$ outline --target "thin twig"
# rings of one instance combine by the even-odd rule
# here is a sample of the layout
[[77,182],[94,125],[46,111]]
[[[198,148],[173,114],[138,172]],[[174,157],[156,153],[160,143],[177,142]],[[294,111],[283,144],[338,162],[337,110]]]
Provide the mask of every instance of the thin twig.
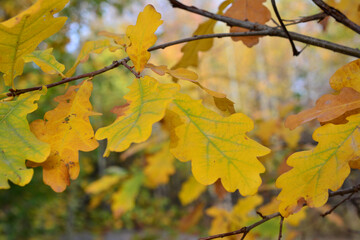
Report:
[[133,72],[133,74],[136,78],[140,78],[142,76],[133,69],[135,68],[128,65],[126,60],[124,59],[119,62],[121,62],[121,66],[122,65],[128,69],[132,74]]
[[322,214],[320,215],[323,217],[327,216],[327,215],[332,213],[336,208],[351,198],[356,192],[353,192],[337,204],[334,206],[329,210]]
[[347,16],[338,10],[330,6],[323,1],[321,0],[312,0],[315,4],[327,14],[332,17],[338,22],[349,28],[357,33],[359,33],[360,35],[360,26],[355,23],[349,19],[348,20]]
[[281,240],[282,236],[283,226],[284,221],[284,217],[282,216],[281,215],[280,224],[279,233],[278,240]]
[[[209,18],[223,22],[231,26],[236,26],[248,29],[252,31],[269,30],[270,34],[267,36],[274,36],[284,38],[288,38],[282,29],[276,27],[272,27],[248,21],[244,21],[237,19],[231,18],[221,15],[216,14],[197,8],[193,6],[188,6],[183,4],[176,0],[169,0],[173,7],[182,9],[186,11],[194,13]],[[301,34],[293,32],[289,32],[293,40],[305,43],[311,45],[330,50],[350,56],[360,58],[360,50],[333,43],[328,41],[315,38],[311,37]]]
[[198,240],[208,240],[218,238],[223,238],[223,237],[235,235],[243,233],[244,234],[243,237],[247,235],[247,233],[251,231],[254,228],[274,218],[281,216],[282,215],[278,212],[267,216],[266,216],[261,220],[253,224],[235,231],[225,233],[201,238]]
[[343,196],[347,194],[349,194],[355,192],[359,192],[360,190],[360,184],[354,186],[353,187],[341,190],[335,191],[336,192],[331,192],[329,193],[329,197],[333,197],[339,195]]
[[277,18],[280,23],[281,26],[283,30],[287,36],[291,45],[293,53],[294,56],[298,56],[301,52],[300,52],[297,50],[292,38],[287,29],[282,20],[279,12],[276,5],[276,1],[275,0],[271,0],[271,1],[273,8],[274,11]]
[[261,212],[257,211],[256,210],[256,214],[258,214],[263,220],[265,217]]
[[323,12],[312,15],[301,17],[298,19],[293,20],[281,19],[285,22],[290,22],[284,25],[286,26],[295,25],[295,24],[304,23],[312,21],[318,21],[318,22],[322,21],[325,17],[329,16],[325,13]]

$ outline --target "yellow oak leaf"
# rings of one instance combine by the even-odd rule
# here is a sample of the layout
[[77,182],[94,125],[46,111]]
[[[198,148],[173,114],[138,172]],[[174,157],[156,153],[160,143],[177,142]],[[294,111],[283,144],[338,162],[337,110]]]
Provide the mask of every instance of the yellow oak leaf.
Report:
[[305,202],[310,207],[319,207],[325,204],[328,198],[328,189],[335,191],[341,187],[345,179],[350,173],[349,162],[356,159],[360,156],[360,135],[359,130],[360,118],[360,114],[347,117],[348,123],[340,125],[328,124],[322,126],[315,131],[312,138],[319,143],[313,150],[298,152],[291,155],[287,160],[287,164],[293,168],[279,177],[276,182],[276,186],[283,189],[277,198],[281,201],[279,210],[282,215],[286,217],[300,209]]
[[0,183],[0,189],[6,189],[10,188],[8,181],[9,180],[18,185],[23,186],[29,183],[33,175],[33,169],[27,169],[25,163],[26,160],[30,160],[39,163],[45,161],[50,153],[50,146],[46,143],[39,141],[31,131],[27,119],[28,114],[36,110],[38,106],[35,101],[39,100],[40,96],[46,94],[46,89],[36,92],[20,95],[15,101],[5,102],[0,102]]
[[351,88],[345,87],[341,89],[340,95],[327,94],[320,97],[316,102],[316,106],[310,109],[305,110],[295,115],[292,115],[287,118],[285,122],[285,126],[290,129],[294,129],[300,125],[309,121],[316,119],[320,122],[327,122],[337,118],[349,111],[360,108],[360,93]]
[[162,148],[157,152],[153,155],[151,155],[146,158],[147,164],[144,170],[144,173],[146,177],[146,182],[147,186],[154,188],[155,187],[162,184],[168,183],[169,179],[169,176],[175,173],[175,168],[173,164],[174,160],[174,158],[170,152],[169,149],[169,142],[164,144],[163,144]]
[[123,182],[122,186],[112,195],[111,208],[114,218],[118,218],[125,213],[133,209],[135,205],[135,201],[141,187],[144,181],[144,176],[141,172],[137,172],[131,177]]
[[179,198],[182,204],[182,205],[186,205],[197,199],[206,189],[206,186],[197,182],[195,178],[192,176],[190,176],[187,181],[182,184],[181,189],[179,193]]
[[[229,224],[228,222],[230,218],[231,213],[224,209],[216,207],[211,207],[206,210],[206,214],[213,218],[211,224],[208,234],[211,235],[221,234],[222,233],[229,232]],[[232,239],[229,237],[222,238],[226,240]]]
[[193,100],[189,96],[182,94],[177,94],[173,102],[169,108],[169,124],[176,123],[175,128],[171,133],[171,151],[175,157],[184,162],[192,160],[192,172],[197,181],[203,184],[208,185],[214,183],[219,177],[226,191],[232,192],[238,189],[242,195],[248,195],[255,194],[261,183],[261,177],[258,175],[266,170],[256,157],[268,154],[270,150],[246,136],[247,132],[253,129],[253,124],[252,120],[242,113],[237,113],[228,117],[224,117],[206,108],[201,104],[201,100]]
[[193,83],[198,86],[214,98],[215,105],[216,105],[218,109],[225,112],[229,112],[231,114],[235,113],[234,104],[234,102],[233,102],[227,98],[225,94],[214,91],[207,88],[203,86],[200,82],[196,81],[198,79],[198,75],[194,72],[186,69],[185,68],[169,69],[165,65],[157,66],[150,63],[149,63],[144,66],[147,68],[149,68],[156,73],[162,76],[166,73],[177,79],[180,79],[192,82]]
[[358,92],[360,92],[360,59],[357,59],[343,66],[335,72],[331,78],[330,79],[330,85],[333,89],[338,91],[345,87],[349,87],[354,89]]
[[98,33],[98,35],[107,37],[113,39],[115,43],[122,46],[122,47],[126,47],[130,45],[130,41],[128,37],[124,34],[118,34],[105,31],[102,31]]
[[85,188],[85,192],[89,194],[99,194],[103,192],[108,190],[120,181],[124,176],[118,175],[105,175],[103,176],[97,180],[91,183]]
[[[261,196],[257,195],[253,195],[255,196],[251,196],[244,198],[238,200],[238,201],[231,211],[226,210],[218,207],[212,207],[206,210],[207,215],[211,216],[213,218],[209,232],[210,235],[213,235],[222,233],[236,230],[241,228],[247,225],[257,218],[250,214],[255,208],[257,206],[262,203],[263,200]],[[254,239],[254,235],[250,232],[246,237],[250,239]],[[222,239],[230,240],[239,239],[233,237],[226,237]]]
[[32,61],[36,64],[46,73],[50,74],[54,74],[58,73],[59,74],[63,77],[65,77],[62,72],[65,70],[65,66],[57,61],[53,55],[52,54],[53,48],[50,48],[43,51],[35,51],[30,54],[23,56],[23,60],[27,63]]
[[70,0],[38,0],[34,5],[18,15],[4,22],[0,23],[0,50],[1,54],[0,59],[0,72],[4,72],[4,79],[7,86],[13,86],[13,79],[23,73],[24,61],[22,57],[34,51],[40,42],[54,34],[62,28],[67,18],[65,17],[60,17],[54,18],[53,15],[62,10],[69,1]]
[[31,123],[31,130],[39,139],[51,145],[51,152],[49,158],[44,162],[39,164],[31,163],[31,166],[41,166],[43,169],[43,177],[44,183],[48,185],[56,192],[63,192],[70,183],[70,179],[74,180],[78,177],[80,169],[78,159],[79,155],[78,151],[92,151],[98,147],[98,143],[94,138],[94,133],[88,117],[97,114],[92,111],[92,106],[89,100],[92,89],[92,83],[88,81],[84,81],[80,86],[71,86],[65,94],[57,97],[54,100],[59,103],[56,108],[46,113],[43,120],[36,120]]
[[[181,48],[181,52],[183,52],[183,55],[179,62],[171,69],[184,68],[191,66],[197,67],[199,59],[197,54],[200,52],[205,52],[211,49],[213,45],[213,37],[208,39],[204,39],[193,41],[187,43]],[[210,19],[202,23],[201,23],[192,35],[194,36],[198,35],[213,34],[215,25],[217,21],[212,19]],[[225,0],[219,7],[217,14],[222,15],[223,11],[227,6],[233,2],[233,0]]]
[[147,140],[150,136],[152,128],[152,125],[162,119],[165,113],[166,106],[171,102],[175,94],[180,89],[178,84],[159,84],[156,79],[146,76],[139,79],[135,79],[133,83],[129,87],[130,91],[124,97],[130,104],[124,115],[119,117],[109,126],[98,129],[96,133],[96,139],[101,140],[107,138],[108,140],[107,147],[103,156],[108,156],[112,150],[120,152],[125,150],[129,147],[131,143],[139,143]]
[[[271,19],[271,12],[262,4],[267,0],[235,0],[231,6],[224,15],[225,16],[245,21],[255,22],[260,24],[264,24]],[[235,41],[242,41],[247,47],[251,47],[257,44],[259,41],[260,36],[251,36],[249,37],[231,37]],[[239,27],[235,27],[231,27],[230,32],[246,32],[250,30]]]
[[157,39],[156,35],[154,34],[157,29],[163,22],[161,19],[161,14],[156,11],[152,5],[147,5],[144,9],[144,11],[139,14],[137,20],[136,25],[131,25],[127,27],[126,34],[131,42],[130,46],[125,49],[134,65],[136,71],[141,72],[150,58],[151,54],[147,50],[153,45],[154,45]]
[[286,143],[288,147],[293,149],[297,147],[299,142],[301,138],[301,135],[303,131],[303,127],[298,127],[297,129],[291,130],[288,129],[283,126],[282,126],[279,132],[279,134]]
[[[265,205],[260,207],[257,211],[261,213],[264,216],[273,214],[279,211],[279,209],[280,201],[278,200],[274,197],[270,202]],[[284,222],[292,226],[298,226],[302,220],[304,220],[306,217],[306,207],[303,207],[300,211],[295,214],[291,215],[284,219]]]
[[111,46],[110,41],[107,39],[103,39],[101,40],[91,41],[85,42],[73,66],[65,73],[66,77],[71,77],[75,72],[78,65],[87,61],[89,57],[90,54],[93,53],[99,54],[103,52],[103,51]]

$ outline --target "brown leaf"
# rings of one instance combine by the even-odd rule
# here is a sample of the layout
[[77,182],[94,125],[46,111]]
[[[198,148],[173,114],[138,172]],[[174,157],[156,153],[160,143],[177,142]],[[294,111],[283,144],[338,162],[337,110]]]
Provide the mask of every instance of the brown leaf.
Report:
[[[232,6],[228,9],[224,15],[225,16],[245,21],[255,22],[260,24],[264,24],[271,19],[271,12],[262,4],[267,0],[234,0]],[[248,37],[231,37],[235,41],[242,41],[247,47],[251,47],[257,44],[259,41],[260,36],[250,36]],[[230,32],[246,32],[250,30],[238,27],[231,27]]]
[[318,122],[327,122],[340,117],[345,113],[356,109],[360,108],[360,93],[351,88],[344,87],[341,91],[339,95],[335,95],[329,94],[324,95],[317,100],[315,107],[301,112],[295,115],[292,115],[287,118],[285,122],[285,126],[290,129],[294,129],[300,125],[304,123],[312,120],[317,118]]
[[185,232],[189,230],[192,227],[196,225],[203,215],[203,209],[205,204],[203,203],[198,203],[190,212],[190,213],[181,218],[180,222],[178,227],[181,232]]
[[113,107],[111,111],[113,113],[117,115],[117,117],[119,117],[125,115],[125,112],[128,108],[130,104],[131,103],[127,102],[125,104],[118,106]]
[[223,186],[220,179],[218,179],[214,184],[214,189],[216,194],[220,200],[224,199],[224,198],[228,192],[226,190]]

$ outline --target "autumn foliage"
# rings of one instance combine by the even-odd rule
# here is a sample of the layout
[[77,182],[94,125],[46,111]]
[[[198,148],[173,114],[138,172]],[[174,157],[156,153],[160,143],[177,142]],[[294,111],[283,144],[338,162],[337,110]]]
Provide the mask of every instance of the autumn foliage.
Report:
[[[178,196],[182,205],[186,205],[198,198],[206,189],[205,185],[213,185],[219,200],[229,192],[238,191],[243,198],[239,199],[232,209],[224,209],[214,205],[204,210],[204,203],[197,204],[188,220],[195,224],[203,211],[213,219],[208,234],[213,235],[236,230],[259,221],[279,217],[287,223],[294,226],[306,217],[304,207],[315,208],[324,206],[333,192],[339,191],[352,169],[360,169],[360,113],[360,60],[354,60],[336,71],[329,82],[333,92],[320,97],[313,107],[292,115],[287,114],[274,121],[263,122],[252,132],[256,123],[247,115],[235,111],[234,104],[226,94],[212,90],[200,81],[196,69],[199,64],[199,52],[206,52],[212,48],[215,36],[196,39],[200,35],[213,34],[216,23],[223,17],[230,28],[231,38],[235,41],[241,41],[248,47],[256,46],[264,35],[278,36],[276,32],[256,35],[257,31],[269,30],[266,24],[273,17],[264,0],[225,0],[218,8],[216,17],[211,17],[198,26],[190,40],[181,48],[182,56],[174,66],[151,64],[151,52],[161,48],[154,47],[157,40],[156,32],[163,23],[160,13],[151,5],[146,5],[139,14],[136,23],[128,26],[124,33],[100,32],[101,39],[84,43],[74,64],[68,69],[53,56],[53,48],[42,50],[37,48],[41,42],[60,31],[67,19],[56,14],[68,5],[69,0],[38,0],[32,7],[8,20],[0,23],[0,70],[8,90],[1,95],[0,110],[0,189],[10,189],[9,181],[20,186],[25,186],[32,180],[34,168],[42,168],[43,182],[57,192],[63,192],[80,174],[79,152],[91,152],[99,147],[99,141],[106,140],[106,148],[101,154],[106,158],[113,152],[123,152],[136,144],[150,142],[155,126],[159,125],[162,136],[156,151],[148,156],[144,165],[132,167],[129,173],[119,172],[106,174],[85,187],[85,192],[90,195],[95,207],[107,192],[111,192],[111,208],[114,218],[118,218],[135,207],[135,200],[142,186],[152,189],[169,182],[169,177],[176,172],[175,161],[190,162],[192,175],[182,186]],[[97,92],[92,88],[96,76],[116,67],[125,67],[133,76],[122,106],[113,106],[116,119],[108,125],[93,130],[92,118],[102,118],[102,113],[94,112],[90,97]],[[287,167],[276,176],[276,186],[279,190],[278,195],[269,201],[258,192],[267,166],[260,158],[271,157],[278,149],[270,149],[270,138],[274,136],[282,137],[292,151],[286,161]],[[78,66],[89,59],[90,54],[99,54],[106,50],[111,52],[122,51],[127,56],[96,72],[75,75]],[[55,75],[52,83],[25,89],[17,88],[24,69],[24,64],[33,61],[45,75]],[[63,95],[51,97],[57,105],[40,119],[29,122],[27,116],[39,108],[37,101],[48,94],[49,89],[63,84],[69,84]],[[295,153],[302,127],[311,121],[318,121],[321,125],[312,134],[316,146]],[[182,82],[193,84],[212,100],[211,106],[187,93],[182,86]],[[360,22],[359,14],[355,14],[346,0],[327,2],[347,14],[356,23]],[[150,70],[159,76],[170,75],[173,81],[165,83],[148,74]],[[262,235],[248,228],[239,232],[250,238]],[[169,1],[176,7],[191,11],[191,7],[179,5],[179,1]],[[248,22],[256,24],[259,28],[247,29]],[[229,23],[230,19],[241,22],[242,27]],[[256,207],[261,217],[250,214]],[[79,79],[85,79],[76,85],[70,82]],[[273,31],[282,31],[280,26],[274,26]],[[359,50],[353,48],[353,54],[359,56]],[[187,229],[184,219],[180,229]],[[300,41],[293,32],[289,35]],[[55,76],[59,76],[61,80],[55,82]]]

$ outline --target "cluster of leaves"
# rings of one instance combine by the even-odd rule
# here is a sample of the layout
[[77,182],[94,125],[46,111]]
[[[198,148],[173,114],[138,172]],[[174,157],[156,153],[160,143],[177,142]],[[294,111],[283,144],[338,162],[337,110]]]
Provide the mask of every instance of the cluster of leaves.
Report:
[[[35,4],[20,14],[0,24],[0,49],[3,54],[0,60],[0,68],[6,85],[14,96],[4,93],[0,108],[0,189],[9,189],[9,181],[20,186],[28,184],[33,176],[33,168],[41,166],[43,173],[43,182],[57,192],[62,192],[80,175],[79,151],[86,152],[95,150],[99,145],[98,140],[106,139],[106,149],[102,156],[107,157],[112,152],[124,152],[134,143],[142,143],[150,138],[153,128],[161,121],[161,132],[163,136],[156,152],[147,158],[145,167],[136,166],[129,171],[115,169],[86,187],[86,192],[92,196],[92,207],[97,206],[106,194],[111,194],[111,208],[115,219],[134,208],[135,200],[142,186],[154,188],[169,181],[169,176],[175,173],[174,161],[191,162],[193,176],[184,183],[179,194],[180,201],[185,205],[197,199],[205,189],[205,185],[215,184],[222,191],[233,192],[237,190],[244,196],[253,195],[239,200],[231,211],[213,206],[205,211],[214,218],[209,234],[231,231],[256,221],[254,216],[248,213],[263,202],[262,197],[256,194],[262,182],[260,176],[266,169],[257,158],[270,153],[270,149],[253,140],[247,135],[254,127],[253,121],[244,114],[235,112],[234,103],[224,94],[210,90],[197,81],[197,74],[185,68],[198,66],[198,53],[208,51],[213,45],[213,38],[189,42],[182,48],[183,56],[174,67],[149,63],[151,56],[149,50],[157,40],[155,32],[163,22],[160,14],[150,4],[139,14],[136,24],[128,26],[125,34],[100,32],[107,39],[85,42],[73,66],[65,72],[65,66],[57,61],[52,54],[53,49],[36,50],[37,46],[62,28],[67,18],[53,16],[65,7],[69,0],[38,0]],[[330,86],[341,94],[322,96],[313,108],[288,117],[284,125],[292,130],[309,121],[316,119],[323,125],[313,133],[313,139],[319,144],[311,150],[293,153],[286,161],[292,169],[280,175],[275,184],[281,191],[277,199],[259,209],[263,215],[279,212],[289,223],[298,224],[298,220],[304,217],[303,211],[297,214],[298,219],[292,220],[290,216],[296,213],[306,205],[310,207],[322,207],[328,200],[328,190],[337,191],[350,173],[351,168],[359,169],[360,164],[359,157],[360,91],[359,87],[360,71],[360,60],[355,60],[337,71],[330,79]],[[112,110],[118,115],[114,123],[94,131],[89,118],[102,114],[94,112],[90,99],[93,87],[91,74],[85,76],[90,78],[67,89],[66,93],[53,99],[59,104],[52,110],[46,112],[43,118],[28,123],[27,116],[38,108],[37,101],[48,92],[45,85],[39,89],[17,94],[15,80],[22,75],[25,63],[34,62],[44,73],[60,75],[64,79],[69,79],[75,74],[77,66],[86,61],[91,53],[100,53],[106,49],[113,52],[124,51],[129,57],[117,62],[130,70],[134,77],[128,93],[124,97],[127,103]],[[235,19],[246,20],[263,24],[271,19],[270,11],[263,5],[264,1],[226,0],[219,6],[218,14]],[[173,77],[174,81],[187,81],[196,85],[212,97],[217,112],[210,110],[203,105],[201,100],[195,100],[182,92],[180,83],[163,83],[152,77],[144,74],[144,69],[149,69],[161,76],[167,74]],[[198,26],[193,35],[213,34],[216,20],[210,19]],[[300,134],[283,129],[278,134],[292,147],[296,146]],[[250,48],[258,43],[260,36],[246,37],[233,37],[234,41],[241,41]],[[200,203],[192,213],[191,222],[198,218],[204,206]],[[232,26],[229,32],[243,32],[247,29]],[[267,137],[262,132],[259,136],[265,142],[275,132],[269,132]]]

